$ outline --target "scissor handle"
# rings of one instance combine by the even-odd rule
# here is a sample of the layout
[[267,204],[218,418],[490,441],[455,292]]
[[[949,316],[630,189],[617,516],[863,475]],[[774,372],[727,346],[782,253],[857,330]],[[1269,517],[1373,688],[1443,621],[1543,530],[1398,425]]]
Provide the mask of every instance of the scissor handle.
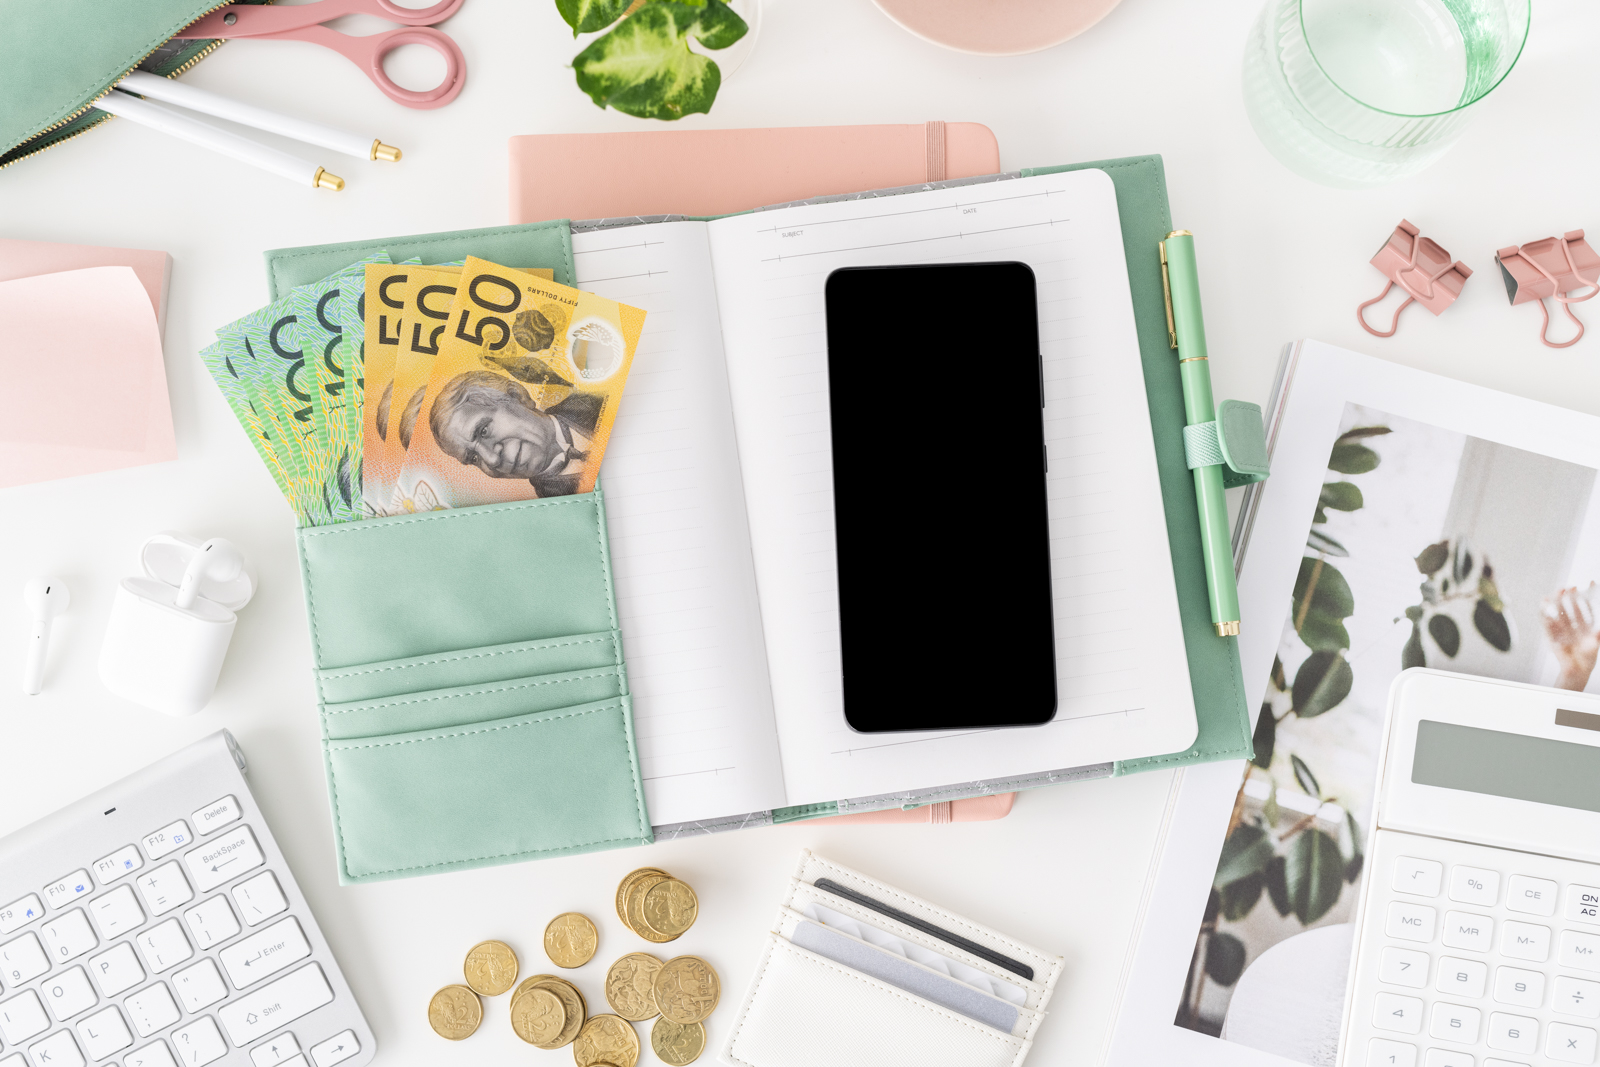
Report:
[[[362,37],[349,36],[319,25],[278,34],[279,38],[300,40],[321,45],[341,54],[360,67],[385,95],[404,106],[417,109],[434,109],[449,103],[460,93],[465,81],[466,69],[464,57],[453,39],[439,30],[428,27],[415,27],[393,30]],[[394,82],[384,69],[383,62],[386,55],[399,47],[411,44],[424,45],[439,53],[447,65],[444,77],[439,85],[430,90],[416,91],[405,89]]]
[[219,9],[186,27],[176,36],[181,39],[218,39],[272,36],[324,23],[348,14],[366,14],[382,17],[405,26],[431,26],[451,17],[465,0],[444,0],[425,8],[404,7],[389,0],[317,0],[311,3],[281,6],[277,5],[235,4]]

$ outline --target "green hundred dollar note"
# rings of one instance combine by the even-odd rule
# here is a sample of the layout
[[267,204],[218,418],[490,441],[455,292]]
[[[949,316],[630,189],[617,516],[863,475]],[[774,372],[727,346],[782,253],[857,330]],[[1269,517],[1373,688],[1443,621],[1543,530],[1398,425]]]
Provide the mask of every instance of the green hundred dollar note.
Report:
[[277,452],[275,433],[268,429],[254,405],[252,384],[239,372],[229,355],[225,343],[219,340],[201,351],[202,361],[212,376],[224,398],[285,498],[293,499],[292,477]]

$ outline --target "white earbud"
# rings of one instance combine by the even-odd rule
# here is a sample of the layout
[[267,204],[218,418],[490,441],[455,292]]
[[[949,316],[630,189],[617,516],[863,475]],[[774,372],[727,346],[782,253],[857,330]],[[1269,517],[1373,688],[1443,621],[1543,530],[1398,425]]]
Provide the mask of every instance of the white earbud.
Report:
[[41,692],[44,669],[54,618],[66,611],[70,604],[70,590],[64,583],[52,578],[34,578],[24,588],[24,601],[33,619],[32,633],[26,658],[24,678],[24,691],[31,696]]
[[200,546],[193,554],[182,578],[174,603],[182,611],[192,607],[197,596],[200,584],[205,579],[224,582],[237,578],[244,566],[244,559],[238,548],[225,538],[212,538]]

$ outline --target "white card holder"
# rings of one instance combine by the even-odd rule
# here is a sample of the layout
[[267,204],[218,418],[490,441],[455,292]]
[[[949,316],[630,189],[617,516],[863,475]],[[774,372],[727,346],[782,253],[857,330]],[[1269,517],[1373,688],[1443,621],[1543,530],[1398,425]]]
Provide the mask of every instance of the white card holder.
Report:
[[[910,1063],[922,1067],[1021,1067],[1065,961],[806,851],[764,946],[756,970],[720,1058],[733,1067],[880,1067]],[[808,900],[1026,990],[1026,1007],[1016,1007],[1017,1021],[1010,1034],[791,942],[786,936],[807,920],[802,911]],[[1034,969],[1032,982],[918,929],[808,884],[823,877],[912,917]],[[885,951],[859,942],[876,953]]]

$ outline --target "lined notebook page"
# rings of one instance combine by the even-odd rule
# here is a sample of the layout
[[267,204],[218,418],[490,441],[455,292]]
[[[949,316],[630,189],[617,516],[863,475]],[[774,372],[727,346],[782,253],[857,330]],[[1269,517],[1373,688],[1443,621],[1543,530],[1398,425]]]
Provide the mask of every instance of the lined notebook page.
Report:
[[[1113,183],[1104,172],[1090,170],[880,198],[804,206],[727,218],[709,224],[754,556],[789,803],[800,804],[1068,767],[1184,749],[1196,728]],[[1036,272],[1044,366],[1059,704],[1056,720],[1042,727],[950,733],[857,734],[842,715],[823,284],[829,272],[845,265],[1022,260]],[[992,673],[996,703],[1006,699],[1006,619],[950,618],[948,669]],[[959,561],[959,566],[930,563],[929,582],[982,581],[981,554],[969,546],[940,546],[936,529],[906,529],[903,542],[883,549]],[[951,342],[970,371],[983,371],[983,293],[950,293]],[[994,370],[995,401],[951,416],[971,426],[973,446],[994,449],[996,463],[1006,462],[1004,419],[1008,371]],[[918,441],[875,441],[868,426],[862,436],[863,476],[892,480],[897,464],[921,461]],[[862,378],[894,403],[894,375],[911,371],[917,353],[895,351],[894,307],[884,307],[884,368],[862,368]],[[1004,512],[1006,501],[962,494],[949,504]]]
[[701,820],[781,806],[786,803],[771,702],[746,516],[705,226],[686,222],[572,234],[578,286],[649,312],[603,464],[612,563],[648,811],[655,825]]

